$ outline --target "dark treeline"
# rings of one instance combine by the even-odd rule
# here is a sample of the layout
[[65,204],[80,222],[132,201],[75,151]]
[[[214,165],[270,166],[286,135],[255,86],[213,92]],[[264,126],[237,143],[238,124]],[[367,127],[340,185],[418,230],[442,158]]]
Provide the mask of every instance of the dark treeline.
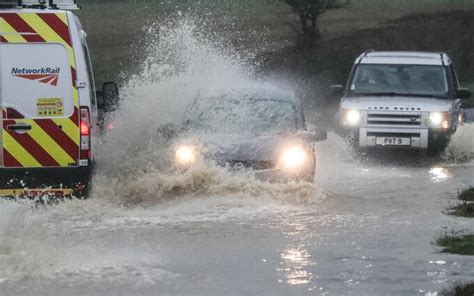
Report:
[[[334,102],[325,100],[325,91],[331,83],[344,83],[355,57],[367,49],[384,50],[445,51],[452,56],[463,84],[470,87],[474,82],[474,1],[454,0],[421,1],[357,0],[346,1],[318,0],[251,0],[157,0],[81,0],[82,9],[79,13],[88,33],[98,85],[105,80],[123,78],[132,73],[146,53],[143,49],[147,41],[144,29],[152,23],[158,23],[179,10],[191,11],[207,24],[209,33],[224,36],[231,46],[252,48],[257,56],[262,73],[292,78],[302,91],[301,95],[310,106],[317,104],[331,107]],[[332,3],[333,7],[321,8],[314,24],[311,14],[305,30],[298,7],[299,3],[305,4],[305,9],[312,9],[312,3]],[[263,38],[256,37],[261,30]],[[315,39],[308,42],[307,37]]]

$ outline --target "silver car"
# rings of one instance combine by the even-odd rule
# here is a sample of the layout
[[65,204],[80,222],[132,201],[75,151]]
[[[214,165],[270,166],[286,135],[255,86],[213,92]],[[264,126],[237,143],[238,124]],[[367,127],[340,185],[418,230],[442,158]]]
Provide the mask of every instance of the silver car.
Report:
[[436,154],[445,148],[451,136],[463,120],[460,110],[461,102],[471,96],[469,89],[460,88],[455,70],[451,60],[447,54],[443,53],[411,52],[366,52],[356,59],[346,87],[339,85],[332,86],[332,91],[334,95],[342,96],[338,117],[339,131],[350,139],[355,146],[363,148],[402,148],[417,149],[432,154]]

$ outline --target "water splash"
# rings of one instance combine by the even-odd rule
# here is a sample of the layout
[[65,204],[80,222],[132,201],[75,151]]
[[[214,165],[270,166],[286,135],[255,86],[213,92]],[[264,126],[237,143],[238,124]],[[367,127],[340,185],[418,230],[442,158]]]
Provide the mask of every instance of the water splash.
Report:
[[[36,209],[30,204],[0,204],[0,283],[14,283],[24,280],[37,280],[57,278],[64,282],[69,278],[93,283],[112,278],[118,273],[127,272],[149,274],[157,278],[167,273],[159,269],[160,258],[154,258],[139,246],[132,248],[120,239],[120,229],[148,225],[154,230],[164,224],[221,219],[250,219],[263,213],[283,212],[293,207],[318,201],[322,196],[312,184],[295,183],[285,184],[272,184],[256,180],[252,175],[231,173],[223,168],[207,165],[199,166],[184,173],[164,169],[170,156],[166,141],[161,141],[156,130],[164,124],[176,122],[182,118],[183,110],[203,88],[214,93],[237,87],[251,88],[262,83],[256,77],[252,62],[215,40],[207,38],[198,25],[185,16],[176,20],[164,21],[147,29],[145,34],[150,43],[145,50],[147,57],[142,64],[142,71],[128,80],[121,89],[122,102],[119,110],[113,114],[114,128],[105,135],[96,156],[98,172],[94,178],[91,199],[84,201],[72,200],[53,207]],[[123,283],[124,279],[117,277],[117,283]],[[104,233],[110,233],[110,237],[103,237]],[[143,278],[144,284],[151,279]],[[148,267],[150,260],[154,265]]]
[[145,168],[149,165],[160,161],[163,157],[157,137],[159,127],[167,123],[177,123],[183,117],[183,111],[192,101],[201,89],[222,89],[240,84],[248,84],[253,69],[246,66],[239,56],[229,53],[223,48],[219,48],[217,44],[206,39],[195,23],[190,20],[184,18],[179,21],[171,21],[164,24],[157,24],[148,29],[149,46],[145,50],[149,53],[142,65],[142,72],[138,75],[132,76],[121,89],[122,102],[120,110],[114,114],[114,129],[109,132],[98,154],[98,160],[102,170],[107,169],[108,174],[119,171],[122,175]]
[[459,127],[457,132],[453,135],[449,144],[446,150],[442,157],[448,160],[459,161],[463,161],[470,160],[474,155],[474,124],[464,124],[463,126]]
[[[224,46],[222,41],[215,37],[209,38],[193,20],[186,16],[156,24],[146,29],[149,45],[145,50],[148,55],[142,64],[141,73],[130,78],[120,91],[122,99],[120,109],[114,115],[114,128],[105,137],[97,155],[98,166],[100,170],[94,181],[95,187],[93,196],[101,198],[108,196],[125,204],[165,200],[187,195],[224,194],[244,193],[250,196],[265,194],[283,199],[281,185],[273,185],[256,180],[250,175],[235,176],[224,169],[214,167],[210,165],[199,167],[184,174],[170,170],[169,161],[172,156],[168,141],[161,138],[158,129],[165,124],[173,123],[178,125],[182,119],[184,110],[193,102],[198,94],[202,96],[219,96],[231,89],[239,88],[243,89],[256,88],[281,89],[280,85],[258,79],[251,60]],[[297,198],[307,199],[312,186],[301,184],[301,192],[292,189]]]

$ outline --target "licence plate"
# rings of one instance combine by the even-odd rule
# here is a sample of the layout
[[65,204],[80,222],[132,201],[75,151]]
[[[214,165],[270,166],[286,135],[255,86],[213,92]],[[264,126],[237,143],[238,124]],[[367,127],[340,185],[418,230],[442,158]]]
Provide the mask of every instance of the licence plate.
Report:
[[411,138],[388,137],[387,137],[377,137],[376,139],[376,143],[377,145],[390,146],[410,146],[411,144]]

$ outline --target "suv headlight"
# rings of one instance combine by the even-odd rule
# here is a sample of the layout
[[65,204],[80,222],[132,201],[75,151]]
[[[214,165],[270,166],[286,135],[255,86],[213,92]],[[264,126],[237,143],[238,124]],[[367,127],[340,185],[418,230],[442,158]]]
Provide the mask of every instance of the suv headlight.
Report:
[[350,126],[354,127],[360,125],[361,123],[362,115],[361,117],[361,112],[357,110],[349,110],[345,109],[347,110],[342,110],[342,124],[345,126]]
[[449,117],[449,113],[447,112],[431,112],[429,115],[428,121],[427,123],[429,127],[439,129],[448,129],[450,124]]

